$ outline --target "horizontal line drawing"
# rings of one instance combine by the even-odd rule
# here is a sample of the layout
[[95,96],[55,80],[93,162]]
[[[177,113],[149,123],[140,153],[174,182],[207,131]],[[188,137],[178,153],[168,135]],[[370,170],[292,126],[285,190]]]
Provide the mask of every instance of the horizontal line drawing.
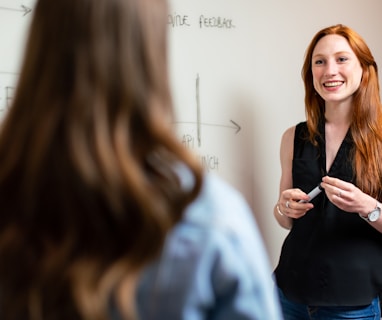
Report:
[[[207,126],[222,127],[226,128],[235,129],[236,131],[235,130],[236,135],[241,129],[241,126],[234,121],[232,120],[229,121],[233,124],[232,125],[226,124],[228,125],[221,124],[207,123],[201,122],[197,124],[199,124],[202,126]],[[198,123],[194,121],[175,121],[174,124],[196,124]]]
[[23,16],[24,16],[28,14],[32,11],[32,9],[24,5],[21,5],[20,8],[3,7],[0,7],[0,10],[14,11],[18,12],[22,12],[24,13]]

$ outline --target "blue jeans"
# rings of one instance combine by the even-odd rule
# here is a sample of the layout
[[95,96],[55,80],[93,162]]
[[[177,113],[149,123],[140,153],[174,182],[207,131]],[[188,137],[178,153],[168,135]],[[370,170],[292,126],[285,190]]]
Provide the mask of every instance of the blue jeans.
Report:
[[350,307],[320,307],[310,306],[293,302],[287,299],[281,290],[278,289],[279,296],[283,314],[285,320],[338,320],[342,319],[365,320],[380,320],[381,316],[379,297],[375,298],[370,305]]

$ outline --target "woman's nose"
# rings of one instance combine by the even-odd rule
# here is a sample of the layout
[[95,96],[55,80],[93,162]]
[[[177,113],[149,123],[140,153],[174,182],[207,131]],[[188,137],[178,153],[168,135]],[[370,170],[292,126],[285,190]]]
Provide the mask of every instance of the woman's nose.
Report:
[[328,61],[326,65],[326,67],[324,75],[327,77],[329,77],[337,75],[338,71],[338,67],[336,62],[334,61]]

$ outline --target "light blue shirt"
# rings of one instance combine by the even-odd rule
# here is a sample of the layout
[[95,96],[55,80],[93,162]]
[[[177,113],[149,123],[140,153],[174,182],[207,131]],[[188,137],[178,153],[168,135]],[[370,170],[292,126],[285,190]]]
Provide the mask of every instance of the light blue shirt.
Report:
[[183,219],[174,229],[169,236],[160,259],[144,271],[137,290],[137,307],[140,320],[247,320],[251,319],[274,320],[282,319],[268,258],[261,236],[251,211],[241,194],[217,177],[209,174],[205,178],[204,185],[199,196],[187,209]]

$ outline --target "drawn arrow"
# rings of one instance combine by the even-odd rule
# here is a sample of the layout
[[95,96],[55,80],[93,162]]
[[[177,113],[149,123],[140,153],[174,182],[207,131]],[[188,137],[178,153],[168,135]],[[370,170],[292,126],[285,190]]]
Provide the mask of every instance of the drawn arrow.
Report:
[[231,120],[229,121],[234,125],[224,125],[220,124],[204,123],[200,123],[201,125],[208,126],[223,127],[233,129],[237,130],[235,132],[236,135],[241,129],[241,125],[240,127],[235,121]]
[[0,10],[4,10],[13,11],[21,12],[25,13],[22,15],[24,16],[28,14],[32,11],[32,9],[24,5],[19,6],[21,7],[20,9],[5,7],[0,7]]
[[229,121],[236,127],[236,133],[235,131],[236,135],[241,129],[241,126],[240,126],[235,122],[232,120]]
[[211,123],[195,122],[185,122],[181,121],[177,122],[173,122],[176,124],[195,124],[197,123],[202,126],[206,126],[223,127],[237,130],[235,132],[236,135],[241,129],[241,126],[234,121],[232,120],[229,121],[233,124],[231,125],[215,124]]

